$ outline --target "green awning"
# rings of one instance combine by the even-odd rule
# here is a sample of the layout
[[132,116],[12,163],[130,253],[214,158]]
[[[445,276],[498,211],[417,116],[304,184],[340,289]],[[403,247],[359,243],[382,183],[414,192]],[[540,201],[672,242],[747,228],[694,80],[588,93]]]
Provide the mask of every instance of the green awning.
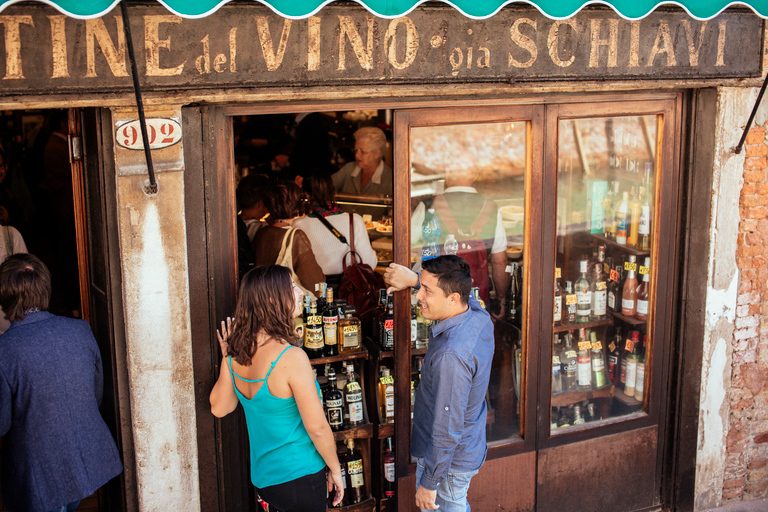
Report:
[[[492,16],[503,7],[510,4],[527,4],[535,6],[547,17],[555,19],[568,19],[587,5],[609,5],[622,17],[633,20],[643,18],[659,6],[666,5],[681,6],[695,19],[710,19],[728,7],[733,6],[749,7],[759,16],[768,18],[768,0],[733,1],[729,0],[684,0],[674,1],[652,0],[450,0],[440,0],[453,6],[467,17],[480,19]],[[119,0],[35,0],[51,5],[64,13],[77,18],[89,18],[101,16],[115,7]],[[253,0],[268,6],[283,17],[297,19],[309,17],[334,0]],[[206,17],[230,0],[158,0],[172,12],[186,18]],[[384,18],[394,18],[405,15],[427,0],[356,0],[375,15]],[[12,4],[20,0],[0,0],[0,11]]]

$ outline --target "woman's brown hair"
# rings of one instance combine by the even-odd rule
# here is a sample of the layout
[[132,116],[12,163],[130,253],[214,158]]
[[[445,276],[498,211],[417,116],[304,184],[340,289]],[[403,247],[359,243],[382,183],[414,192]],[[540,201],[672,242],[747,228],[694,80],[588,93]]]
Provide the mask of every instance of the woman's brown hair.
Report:
[[336,193],[331,174],[327,171],[323,170],[319,170],[314,173],[312,177],[305,180],[305,188],[309,195],[310,199],[310,203],[312,207],[330,208],[336,205]]
[[241,281],[235,315],[233,332],[230,340],[229,353],[241,366],[249,366],[257,349],[257,335],[261,332],[270,337],[298,346],[300,341],[295,331],[294,317],[295,305],[292,276],[290,269],[277,265],[269,265],[256,268],[248,272]]
[[25,319],[27,313],[33,310],[47,310],[51,293],[51,274],[43,262],[35,256],[27,253],[20,253],[9,256],[0,266],[0,304],[8,321],[12,322]]
[[284,220],[293,218],[304,213],[303,191],[299,186],[292,182],[276,182],[270,184],[265,191],[263,203],[269,214],[267,221],[270,225],[280,220]]

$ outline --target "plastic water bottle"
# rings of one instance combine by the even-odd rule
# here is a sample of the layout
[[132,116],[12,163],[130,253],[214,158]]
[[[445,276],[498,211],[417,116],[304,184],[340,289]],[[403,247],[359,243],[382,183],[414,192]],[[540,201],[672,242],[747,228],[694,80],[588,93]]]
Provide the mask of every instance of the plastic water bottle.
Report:
[[453,234],[449,234],[444,244],[443,249],[443,253],[446,255],[456,255],[459,249],[459,245]]
[[437,243],[440,235],[440,226],[435,217],[435,210],[431,208],[427,210],[422,226],[422,236],[424,243],[422,250],[422,260],[425,261],[432,259],[440,255],[440,251]]

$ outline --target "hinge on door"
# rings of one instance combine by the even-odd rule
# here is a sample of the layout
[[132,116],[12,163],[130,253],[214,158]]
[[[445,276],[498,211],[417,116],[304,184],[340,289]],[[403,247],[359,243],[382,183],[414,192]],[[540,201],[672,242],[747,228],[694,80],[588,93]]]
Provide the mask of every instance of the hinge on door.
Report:
[[71,154],[72,161],[78,161],[82,160],[81,136],[70,136]]

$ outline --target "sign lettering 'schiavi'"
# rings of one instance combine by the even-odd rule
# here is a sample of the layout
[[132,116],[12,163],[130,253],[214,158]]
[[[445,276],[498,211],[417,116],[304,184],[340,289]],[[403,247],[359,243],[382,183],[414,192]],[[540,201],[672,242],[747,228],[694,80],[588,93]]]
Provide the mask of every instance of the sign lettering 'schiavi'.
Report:
[[[709,21],[693,20],[682,11],[657,11],[639,21],[622,20],[610,9],[587,10],[568,20],[550,20],[531,8],[505,8],[489,20],[471,20],[449,7],[418,8],[408,16],[391,20],[376,18],[362,8],[326,6],[318,15],[304,20],[286,20],[260,5],[225,6],[206,19],[181,19],[156,6],[130,6],[136,54],[144,88],[154,90],[211,87],[426,82],[525,81],[650,78],[654,79],[752,77],[761,75],[761,20],[749,12],[728,11]],[[106,91],[130,87],[126,47],[121,16],[114,12],[99,19],[81,20],[65,17],[44,5],[8,7],[0,17],[0,78],[0,91],[30,93],[37,92]]]

